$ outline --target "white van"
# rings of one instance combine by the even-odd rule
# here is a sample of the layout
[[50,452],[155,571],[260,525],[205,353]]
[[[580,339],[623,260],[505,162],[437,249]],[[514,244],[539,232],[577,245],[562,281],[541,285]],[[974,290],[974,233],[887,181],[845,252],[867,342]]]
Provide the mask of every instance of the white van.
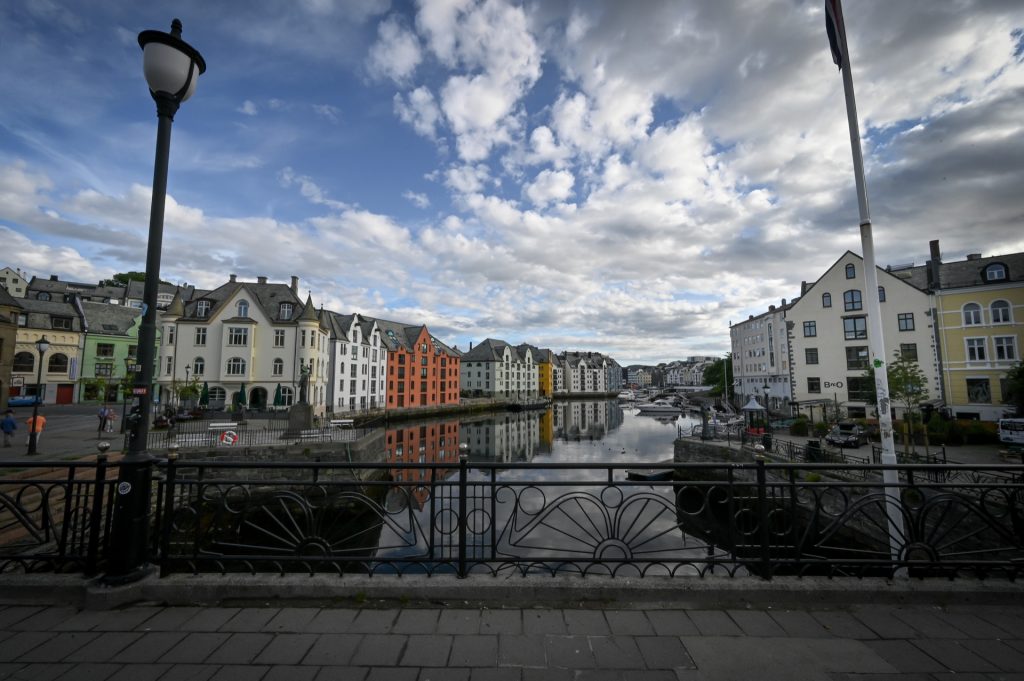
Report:
[[998,422],[998,434],[1000,442],[1008,444],[1019,445],[1024,445],[1024,418],[1010,418],[1008,419],[1000,419]]

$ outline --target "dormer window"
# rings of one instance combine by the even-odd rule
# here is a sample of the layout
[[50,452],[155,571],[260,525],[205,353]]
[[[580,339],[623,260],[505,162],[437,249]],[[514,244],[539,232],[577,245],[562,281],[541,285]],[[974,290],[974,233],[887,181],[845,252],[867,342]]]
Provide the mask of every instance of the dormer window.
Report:
[[240,300],[237,304],[237,317],[248,317],[249,309],[249,305],[248,301],[244,300]]
[[856,276],[856,269],[854,264],[850,263],[845,266],[845,275],[847,279],[854,279]]
[[196,313],[198,318],[206,318],[209,314],[211,307],[211,302],[207,300],[201,300],[197,302]]
[[37,295],[37,300],[44,301],[50,301],[51,297],[50,293],[46,292],[39,292]]
[[280,320],[285,321],[290,320],[293,311],[293,307],[291,303],[281,303],[279,310],[279,316]]
[[1007,279],[1007,271],[1005,266],[1001,263],[993,263],[985,268],[984,273],[984,278],[986,282],[1001,281]]

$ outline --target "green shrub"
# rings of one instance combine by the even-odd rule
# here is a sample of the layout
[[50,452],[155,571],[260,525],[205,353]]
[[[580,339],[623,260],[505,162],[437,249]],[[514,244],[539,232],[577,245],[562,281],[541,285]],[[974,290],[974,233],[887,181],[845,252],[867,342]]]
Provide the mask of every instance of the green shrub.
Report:
[[936,445],[943,445],[947,444],[949,427],[949,423],[936,412],[932,414],[927,424],[927,429],[930,443]]
[[991,444],[999,442],[995,431],[994,424],[978,421],[969,421],[965,429],[965,442],[969,444]]
[[829,424],[822,422],[818,422],[814,424],[814,432],[815,436],[820,437],[827,435],[830,430]]
[[794,421],[790,426],[790,435],[797,436],[807,436],[809,431],[807,420],[802,418]]
[[964,431],[959,421],[953,420],[948,423],[946,438],[946,444],[957,446],[964,444]]

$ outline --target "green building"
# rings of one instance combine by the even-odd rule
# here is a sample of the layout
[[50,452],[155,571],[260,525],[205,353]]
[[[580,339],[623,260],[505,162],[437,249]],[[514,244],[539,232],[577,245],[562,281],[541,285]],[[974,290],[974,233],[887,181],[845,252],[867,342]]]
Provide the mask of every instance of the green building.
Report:
[[79,383],[80,387],[79,402],[98,402],[117,403],[123,401],[124,393],[121,388],[130,386],[130,367],[135,364],[137,355],[138,332],[142,319],[141,310],[133,307],[83,301],[84,321],[83,326],[85,330]]

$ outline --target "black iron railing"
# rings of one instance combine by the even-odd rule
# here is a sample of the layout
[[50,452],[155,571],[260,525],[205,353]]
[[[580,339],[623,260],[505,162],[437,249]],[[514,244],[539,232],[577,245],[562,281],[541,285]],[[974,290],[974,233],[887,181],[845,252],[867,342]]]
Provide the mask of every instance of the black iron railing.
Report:
[[[819,464],[662,464],[646,468],[640,480],[629,464],[497,464],[460,462],[425,465],[169,463],[161,489],[163,529],[159,554],[162,572],[277,572],[514,574],[701,575],[713,574],[890,576],[902,569],[919,576],[1001,573],[1013,578],[1024,568],[1024,467],[983,466],[961,467],[923,466],[900,466],[897,496],[885,494],[880,466]],[[898,537],[890,534],[885,515],[895,505],[904,526]]]
[[[568,574],[631,576],[666,575],[762,575],[892,576],[900,570],[920,577],[1000,574],[1015,579],[1024,567],[1024,465],[894,465],[899,482],[887,490],[882,483],[882,465],[819,463],[742,463],[634,464],[441,462],[431,463],[250,463],[215,461],[182,461],[172,458],[156,466],[150,556],[163,573],[231,572],[501,575]],[[108,534],[116,474],[104,458],[90,464],[4,464],[0,471],[0,570],[102,572]],[[892,515],[899,517],[902,530],[889,530]]]
[[109,465],[106,455],[100,455],[96,461],[83,463],[48,463],[36,462],[0,465],[0,572],[77,572],[93,575],[100,571],[110,526],[113,489],[117,479],[116,466]]

